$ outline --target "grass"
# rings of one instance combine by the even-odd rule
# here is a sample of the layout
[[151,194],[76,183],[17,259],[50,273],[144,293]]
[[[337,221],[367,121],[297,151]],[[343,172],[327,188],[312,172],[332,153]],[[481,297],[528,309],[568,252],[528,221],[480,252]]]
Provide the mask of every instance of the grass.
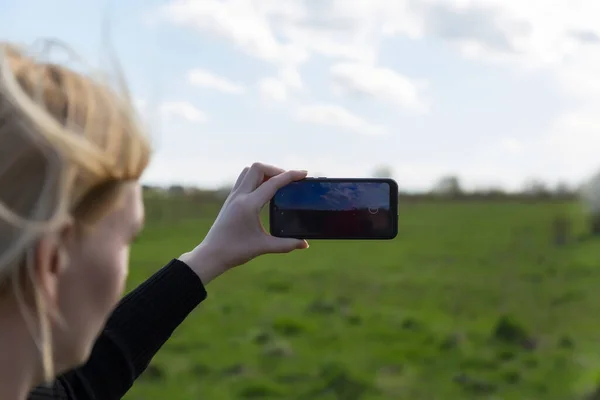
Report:
[[[600,382],[600,271],[596,267],[600,258],[600,242],[575,239],[583,227],[576,205],[564,203],[525,204],[484,202],[480,203],[422,203],[401,208],[399,238],[388,242],[311,242],[310,249],[287,255],[264,256],[223,276],[208,286],[209,298],[181,325],[125,399],[212,399],[374,399],[504,399],[600,399],[600,393],[593,397]],[[156,198],[148,206],[150,218],[146,231],[133,251],[129,287],[135,287],[173,257],[197,244],[208,230],[218,209],[209,205],[174,205]],[[563,213],[574,221],[570,243],[560,246],[554,245],[552,227],[554,219]]]

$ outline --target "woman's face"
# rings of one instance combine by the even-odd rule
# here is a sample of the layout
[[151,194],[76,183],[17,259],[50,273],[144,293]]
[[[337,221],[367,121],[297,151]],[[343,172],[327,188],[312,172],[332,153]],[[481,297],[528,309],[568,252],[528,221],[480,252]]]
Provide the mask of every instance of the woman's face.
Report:
[[144,211],[141,185],[131,183],[126,187],[123,201],[120,206],[100,220],[93,230],[74,239],[68,249],[68,264],[57,280],[57,300],[60,316],[64,321],[64,327],[57,323],[53,324],[53,344],[56,372],[63,371],[86,361],[96,339],[124,291],[128,269],[130,245],[143,226]]

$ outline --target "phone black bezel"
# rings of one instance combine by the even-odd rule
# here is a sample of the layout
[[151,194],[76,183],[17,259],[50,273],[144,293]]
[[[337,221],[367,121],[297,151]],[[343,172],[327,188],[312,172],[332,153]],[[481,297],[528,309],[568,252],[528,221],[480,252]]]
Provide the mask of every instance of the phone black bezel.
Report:
[[269,231],[272,236],[284,238],[294,238],[310,240],[389,240],[394,239],[398,233],[398,184],[394,179],[388,178],[332,178],[310,177],[303,179],[303,181],[322,182],[335,182],[340,183],[349,182],[372,183],[387,183],[390,188],[390,213],[392,216],[392,231],[390,235],[360,237],[356,236],[346,237],[339,236],[333,237],[326,237],[315,235],[309,235],[301,237],[282,235],[278,234],[274,228],[273,223],[274,204],[272,198],[269,204]]

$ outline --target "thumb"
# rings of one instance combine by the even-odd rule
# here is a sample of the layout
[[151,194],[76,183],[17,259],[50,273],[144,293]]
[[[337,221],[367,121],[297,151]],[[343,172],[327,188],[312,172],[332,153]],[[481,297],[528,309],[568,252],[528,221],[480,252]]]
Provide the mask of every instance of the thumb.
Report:
[[305,249],[309,247],[308,242],[304,240],[300,239],[288,238],[282,238],[270,237],[268,242],[267,249],[268,253],[288,253],[294,250]]

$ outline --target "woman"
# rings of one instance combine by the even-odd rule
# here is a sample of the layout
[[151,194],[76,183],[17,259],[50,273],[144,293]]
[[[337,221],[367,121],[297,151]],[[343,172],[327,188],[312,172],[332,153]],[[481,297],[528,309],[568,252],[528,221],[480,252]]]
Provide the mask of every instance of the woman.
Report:
[[304,171],[286,171],[257,163],[241,173],[213,226],[201,244],[172,261],[115,306],[125,286],[130,243],[142,228],[144,215],[141,190],[138,180],[150,159],[150,145],[136,121],[130,102],[101,83],[60,66],[40,63],[14,46],[0,43],[0,398],[4,400],[41,399],[118,399],[122,397],[162,345],[193,308],[206,298],[205,285],[226,271],[264,253],[281,253],[308,247],[304,240],[274,238],[266,234],[260,223],[259,211],[279,188],[306,175]]

